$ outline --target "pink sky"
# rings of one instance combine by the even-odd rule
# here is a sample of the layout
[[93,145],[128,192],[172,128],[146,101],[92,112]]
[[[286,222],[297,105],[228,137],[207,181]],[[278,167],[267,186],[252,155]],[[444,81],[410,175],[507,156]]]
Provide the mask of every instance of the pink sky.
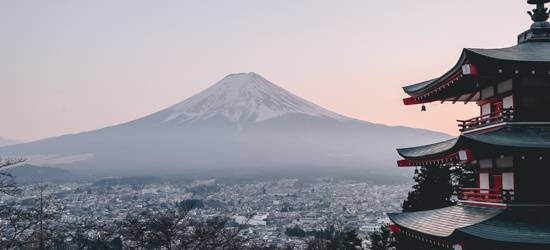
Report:
[[264,1],[246,0],[224,1],[205,0],[197,1],[35,1],[4,1],[0,3],[0,29],[4,37],[0,47],[0,130],[0,137],[29,141],[52,136],[91,130],[132,120],[172,105],[202,90],[230,73],[252,71],[302,97],[341,114],[371,122],[425,128],[457,135],[456,119],[474,117],[478,112],[475,104],[428,104],[428,112],[420,112],[420,106],[405,107],[400,100],[404,97],[401,86],[437,77],[454,65],[463,47],[495,48],[515,45],[515,35],[530,27],[530,19],[524,12],[531,8],[524,1],[474,0],[448,1],[433,0],[419,1],[364,1],[278,0]]

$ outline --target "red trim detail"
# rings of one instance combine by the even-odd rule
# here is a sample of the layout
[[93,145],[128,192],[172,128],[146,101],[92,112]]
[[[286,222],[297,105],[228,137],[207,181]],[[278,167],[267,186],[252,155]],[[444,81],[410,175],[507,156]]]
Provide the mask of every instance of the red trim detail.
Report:
[[462,74],[465,75],[478,76],[478,71],[476,66],[472,64],[464,64],[462,67]]
[[[448,163],[469,162],[473,160],[473,153],[468,149],[464,149],[458,151],[442,157],[423,160],[415,160],[405,159],[397,161],[398,167],[412,167],[423,166],[438,165],[442,165]],[[461,151],[466,151],[466,159],[461,161],[459,155]]]
[[399,233],[401,232],[401,228],[397,225],[393,224],[391,224],[390,223],[389,228],[392,233]]
[[[513,90],[512,90],[501,93],[494,96],[484,100],[480,100],[475,103],[480,106],[485,104],[495,102],[500,101],[507,97],[512,96],[513,96],[514,93]],[[514,105],[515,107],[515,102]]]
[[465,149],[467,160],[468,162],[473,160],[473,154],[471,150],[467,149]]
[[404,105],[412,105],[424,103],[424,102],[417,99],[413,97],[407,97],[409,98],[404,98],[403,101]]
[[409,160],[398,160],[397,163],[398,167],[414,167],[416,166],[413,161]]
[[410,105],[426,103],[434,101],[441,100],[441,98],[433,98],[434,95],[443,90],[450,87],[456,83],[459,79],[465,76],[478,76],[478,71],[476,66],[472,64],[464,64],[459,70],[450,76],[445,79],[441,81],[436,85],[418,95],[403,99],[404,105]]
[[461,242],[457,243],[456,241],[452,241],[448,238],[444,238],[427,235],[417,231],[410,229],[402,227],[400,233],[402,235],[407,237],[411,239],[419,240],[424,242],[429,243],[435,246],[443,246],[443,247],[451,249],[454,245],[458,244],[462,244]]

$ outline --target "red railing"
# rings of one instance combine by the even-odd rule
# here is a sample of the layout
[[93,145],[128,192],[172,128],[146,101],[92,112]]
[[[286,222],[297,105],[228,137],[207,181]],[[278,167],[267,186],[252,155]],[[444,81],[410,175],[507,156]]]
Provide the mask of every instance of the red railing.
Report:
[[505,108],[498,112],[495,112],[466,120],[457,120],[461,132],[485,126],[502,122],[506,122],[511,121],[514,117],[514,108]]
[[462,200],[478,201],[482,202],[505,203],[510,203],[514,201],[514,190],[494,189],[469,188],[462,188],[459,194],[459,198]]

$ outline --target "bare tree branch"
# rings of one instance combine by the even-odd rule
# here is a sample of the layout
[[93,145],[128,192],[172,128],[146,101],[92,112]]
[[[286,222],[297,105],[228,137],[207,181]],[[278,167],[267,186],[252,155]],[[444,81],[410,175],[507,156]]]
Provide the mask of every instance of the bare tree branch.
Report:
[[6,168],[23,162],[27,159],[22,158],[4,159],[0,158],[0,194],[8,195],[12,196],[18,194],[20,190],[17,188],[16,183],[13,176],[9,173],[4,170]]
[[5,158],[0,158],[0,168],[2,168],[18,164],[26,161],[26,159],[24,158],[11,158],[3,159]]

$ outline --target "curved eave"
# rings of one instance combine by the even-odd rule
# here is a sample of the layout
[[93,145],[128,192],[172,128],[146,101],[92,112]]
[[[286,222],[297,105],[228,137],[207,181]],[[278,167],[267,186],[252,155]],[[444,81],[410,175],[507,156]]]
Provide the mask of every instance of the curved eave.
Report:
[[462,66],[466,60],[466,50],[463,51],[457,63],[446,73],[440,77],[430,80],[415,84],[409,85],[402,88],[408,95],[413,96],[417,96],[427,92],[440,84],[445,80],[461,71]]
[[406,159],[417,160],[421,160],[443,156],[457,150],[452,149],[458,148],[458,144],[460,139],[460,137],[455,138],[441,142],[432,144],[414,147],[396,149],[399,155]]
[[542,150],[546,149],[550,149],[550,127],[546,126],[541,126],[539,127],[535,126],[509,125],[500,129],[480,134],[465,134],[460,136],[466,139],[477,142],[493,146],[497,146],[518,149],[538,149]]
[[391,221],[401,229],[403,229],[435,237],[448,239],[467,238],[476,238],[499,242],[514,244],[522,244],[543,245],[545,246],[550,245],[550,221],[548,215],[550,211],[547,207],[516,208],[512,209],[483,207],[479,206],[457,205],[444,208],[425,211],[398,213],[389,213],[388,216]]
[[466,227],[480,223],[490,219],[505,211],[503,209],[482,207],[462,205],[456,205],[449,207],[425,211],[397,213],[389,213],[388,216],[391,221],[400,227],[427,235],[437,237],[449,237],[454,233],[456,229]]
[[511,150],[533,149],[536,150],[546,150],[550,149],[550,127],[545,126],[539,127],[533,126],[509,125],[499,129],[480,133],[464,134],[456,138],[441,142],[432,144],[415,147],[397,149],[398,154],[407,160],[420,161],[432,160],[454,154],[464,149],[471,149],[477,146],[499,147]]
[[488,220],[462,228],[459,228],[455,231],[475,237],[493,241],[512,243],[550,245],[550,221],[548,216],[550,209],[542,207],[508,210]]
[[[482,66],[491,60],[497,64],[508,63],[514,67],[519,65],[515,63],[523,64],[525,63],[550,65],[550,42],[531,42],[529,43],[523,43],[512,47],[497,49],[487,49],[465,48],[462,52],[458,62],[446,73],[441,77],[415,84],[403,87],[403,91],[412,97],[404,99],[404,103],[408,105],[432,102],[432,101],[459,100],[461,94],[468,94],[462,90],[456,88],[462,87],[471,83],[471,79],[480,77],[476,65]],[[550,70],[550,67],[543,66],[543,70]],[[514,72],[508,72],[510,75]]]
[[531,42],[529,43],[524,43],[514,46],[505,48],[495,49],[466,48],[465,50],[468,54],[473,53],[490,59],[502,61],[516,62],[543,63],[550,63],[550,42]]

